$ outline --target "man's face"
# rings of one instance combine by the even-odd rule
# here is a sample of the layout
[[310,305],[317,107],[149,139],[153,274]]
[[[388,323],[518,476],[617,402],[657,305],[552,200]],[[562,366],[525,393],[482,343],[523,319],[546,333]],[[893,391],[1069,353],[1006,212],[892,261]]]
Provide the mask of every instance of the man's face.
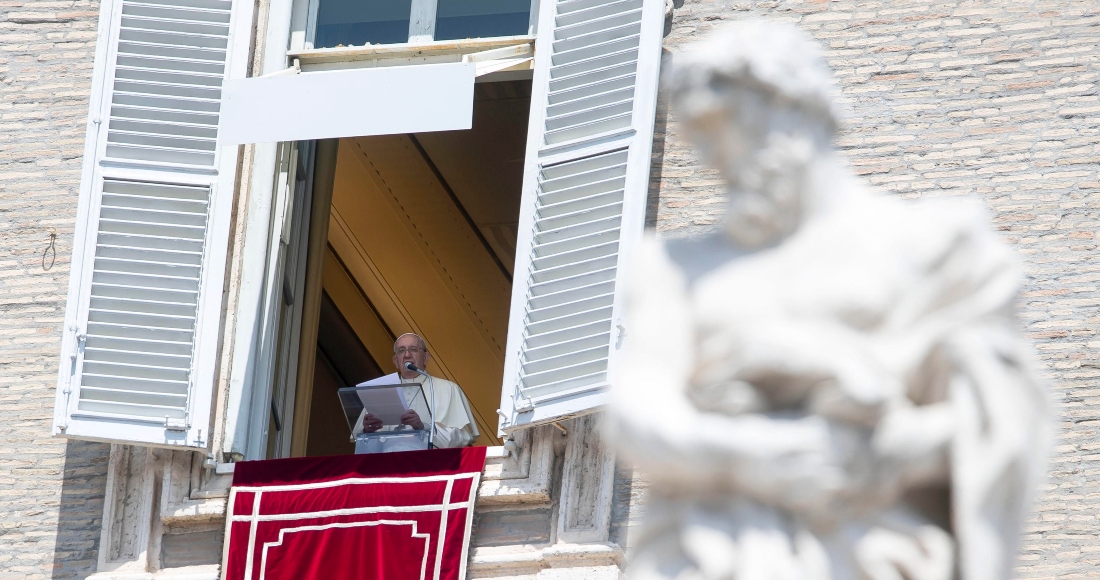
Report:
[[412,335],[406,335],[399,338],[394,347],[395,351],[393,361],[398,371],[403,378],[409,379],[417,377],[417,373],[405,369],[405,362],[411,362],[419,369],[424,370],[428,360],[429,356],[425,349],[421,347],[420,342],[416,336]]

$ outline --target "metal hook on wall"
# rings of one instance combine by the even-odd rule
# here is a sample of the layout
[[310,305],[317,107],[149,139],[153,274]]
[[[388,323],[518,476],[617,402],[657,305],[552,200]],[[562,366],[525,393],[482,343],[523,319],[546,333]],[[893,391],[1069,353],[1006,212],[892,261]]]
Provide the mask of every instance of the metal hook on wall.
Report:
[[56,229],[50,226],[50,239],[49,244],[43,253],[42,260],[42,265],[43,271],[49,271],[54,266],[56,259],[56,240],[57,236]]

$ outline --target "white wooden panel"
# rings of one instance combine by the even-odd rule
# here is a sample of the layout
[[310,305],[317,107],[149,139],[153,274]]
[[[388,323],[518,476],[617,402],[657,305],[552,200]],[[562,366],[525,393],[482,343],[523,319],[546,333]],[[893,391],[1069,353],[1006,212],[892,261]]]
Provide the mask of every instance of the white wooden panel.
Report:
[[236,154],[236,149],[219,150],[216,131],[223,79],[245,74],[252,3],[221,0],[104,0],[102,8],[74,246],[53,433],[78,438],[150,445],[206,447],[210,439],[209,424]]
[[255,143],[468,129],[472,126],[473,92],[475,69],[474,63],[447,63],[441,64],[326,71],[253,78],[227,82],[224,90],[220,130],[222,143]]
[[536,48],[535,71],[519,235],[501,409],[501,428],[505,431],[586,413],[602,404],[625,332],[619,323],[620,285],[630,248],[641,235],[647,191],[664,7],[661,0],[559,0],[543,3]]

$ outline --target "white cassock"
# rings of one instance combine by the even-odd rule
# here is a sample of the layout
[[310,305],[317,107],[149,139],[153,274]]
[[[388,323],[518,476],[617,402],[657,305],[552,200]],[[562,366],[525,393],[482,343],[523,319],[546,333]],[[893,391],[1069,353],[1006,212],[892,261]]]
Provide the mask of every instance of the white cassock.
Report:
[[[396,372],[385,376],[358,384],[357,386],[391,385],[399,383],[410,384],[404,389],[405,400],[409,402],[409,407],[416,412],[426,425],[432,415],[425,404],[426,400],[434,411],[435,434],[434,443],[437,448],[455,448],[467,446],[480,437],[469,402],[461,388],[456,383],[434,376],[430,382],[422,375],[409,379],[403,379]],[[364,408],[352,430],[353,437],[363,432]],[[422,391],[423,397],[417,395],[417,391]],[[434,396],[434,404],[430,403]]]

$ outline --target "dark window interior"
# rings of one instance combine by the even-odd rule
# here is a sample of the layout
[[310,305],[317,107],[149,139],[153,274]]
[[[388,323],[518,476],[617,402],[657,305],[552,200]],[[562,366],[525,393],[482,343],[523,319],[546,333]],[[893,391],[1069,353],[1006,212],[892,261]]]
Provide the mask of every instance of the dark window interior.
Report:
[[354,444],[349,439],[349,432],[337,395],[337,390],[379,377],[385,374],[361,342],[350,325],[337,308],[327,293],[323,293],[320,309],[316,361],[310,413],[310,423],[306,454],[310,456],[354,453]]

